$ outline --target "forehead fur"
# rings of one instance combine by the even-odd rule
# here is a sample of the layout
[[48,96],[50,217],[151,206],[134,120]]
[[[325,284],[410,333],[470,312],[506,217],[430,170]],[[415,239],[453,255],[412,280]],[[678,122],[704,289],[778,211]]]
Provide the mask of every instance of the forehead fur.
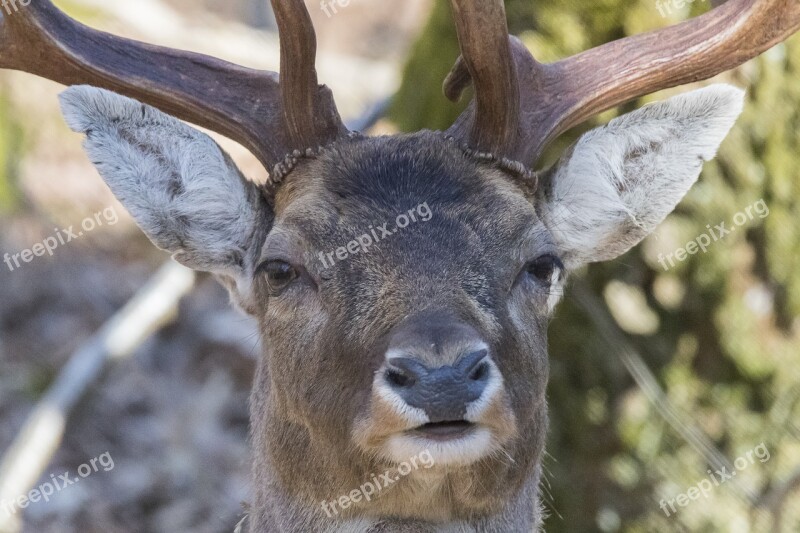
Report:
[[[338,218],[340,223],[361,222],[359,214],[395,216],[421,203],[435,204],[441,210],[470,220],[475,224],[490,223],[498,230],[514,230],[534,222],[535,215],[526,191],[503,172],[479,163],[465,155],[459,148],[436,132],[423,131],[414,134],[356,139],[326,151],[319,157],[298,168],[280,188],[276,197],[276,212],[284,221],[304,219],[313,214],[316,219]],[[491,222],[485,215],[495,210]],[[370,215],[370,223],[379,220]],[[528,219],[519,220],[522,213]],[[511,208],[513,213],[501,211]]]

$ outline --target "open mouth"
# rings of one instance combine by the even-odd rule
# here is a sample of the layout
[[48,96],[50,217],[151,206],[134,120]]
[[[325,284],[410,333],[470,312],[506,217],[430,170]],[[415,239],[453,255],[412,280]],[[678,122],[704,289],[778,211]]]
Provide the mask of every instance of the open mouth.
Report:
[[454,421],[447,421],[443,422],[429,423],[422,425],[410,430],[411,434],[429,439],[442,441],[447,440],[452,440],[460,438],[470,434],[476,427],[476,425],[464,420],[458,420]]

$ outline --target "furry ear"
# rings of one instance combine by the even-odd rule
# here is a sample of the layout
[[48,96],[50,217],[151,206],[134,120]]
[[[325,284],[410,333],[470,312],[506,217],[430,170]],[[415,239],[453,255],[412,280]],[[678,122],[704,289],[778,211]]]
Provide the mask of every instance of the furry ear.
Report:
[[87,135],[83,146],[89,157],[114,194],[129,211],[140,227],[156,246],[171,253],[176,260],[191,268],[216,274],[241,297],[254,269],[259,247],[272,223],[273,215],[258,187],[245,179],[227,154],[207,135],[151,107],[108,91],[87,86],[75,86],[64,91],[60,97],[63,115],[72,130]]
[[744,91],[728,85],[713,85],[649,105],[612,120],[609,124],[586,133],[542,178],[536,201],[539,213],[561,250],[566,268],[575,268],[586,263],[613,259],[640,242],[671,212],[697,179],[704,161],[711,160],[743,108]]

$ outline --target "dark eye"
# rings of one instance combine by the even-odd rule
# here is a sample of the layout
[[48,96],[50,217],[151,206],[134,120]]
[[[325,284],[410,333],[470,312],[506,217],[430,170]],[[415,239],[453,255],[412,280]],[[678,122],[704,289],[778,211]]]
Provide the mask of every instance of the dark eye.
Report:
[[262,263],[258,268],[258,272],[265,275],[267,280],[268,285],[271,292],[278,292],[287,286],[299,276],[296,270],[291,264],[284,261],[278,260],[273,260]]
[[563,265],[559,259],[552,255],[548,254],[540,257],[529,263],[526,268],[529,275],[535,278],[540,282],[546,284],[550,284],[553,280],[553,274],[560,273],[563,269]]

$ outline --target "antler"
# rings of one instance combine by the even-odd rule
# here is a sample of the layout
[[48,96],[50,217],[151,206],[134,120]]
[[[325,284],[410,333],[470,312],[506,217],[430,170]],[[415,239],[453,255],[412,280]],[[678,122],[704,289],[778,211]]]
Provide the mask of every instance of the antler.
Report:
[[471,146],[494,153],[517,143],[516,139],[519,104],[519,86],[515,67],[509,46],[508,31],[504,6],[502,0],[489,2],[478,0],[451,0],[461,53],[457,67],[445,83],[446,92],[455,91],[455,86],[463,84],[471,79],[475,86],[475,119],[472,123],[469,138]]
[[327,98],[320,98],[315,62],[316,56],[316,37],[311,19],[303,0],[271,0],[281,38],[281,60],[280,64],[282,97],[286,127],[295,147],[315,148],[330,143],[347,132],[337,112],[331,96],[327,94]]
[[203,55],[150,45],[118,37],[89,28],[68,17],[46,0],[33,0],[30,4],[4,16],[0,22],[0,67],[24,71],[67,85],[89,84],[115,91],[159,108],[163,111],[236,140],[250,150],[270,171],[302,150],[328,144],[346,132],[327,86],[318,86],[314,65],[316,44],[308,13],[302,0],[272,0],[281,33],[281,66],[285,79],[280,80],[277,73],[250,69]]
[[[552,64],[538,64],[519,40],[510,37],[510,47],[516,69],[519,99],[508,102],[504,116],[513,115],[508,127],[516,129],[506,137],[511,140],[491,153],[497,157],[504,157],[533,166],[548,143],[561,133],[600,112],[655,91],[708,78],[739,65],[786,39],[800,28],[800,2],[796,0],[731,0],[703,15],[673,26],[609,43]],[[480,37],[473,34],[466,47],[462,39],[462,26],[487,26],[480,18],[490,11],[495,18],[503,9],[503,0],[451,0],[457,17],[476,17],[470,22],[458,21],[462,54],[445,83],[444,91],[448,98],[456,101],[471,79],[475,85],[476,99],[449,130],[448,134],[478,150],[491,150],[497,139],[496,126],[484,110],[482,93],[498,94],[480,73],[494,72],[487,53],[477,54],[474,49],[480,44]],[[497,20],[492,20],[488,27],[494,42],[500,29]],[[497,55],[505,55],[506,43],[499,43]],[[513,99],[514,92],[506,91],[503,95]],[[478,136],[475,131],[495,132]],[[492,3],[493,9],[481,5],[488,2]]]

